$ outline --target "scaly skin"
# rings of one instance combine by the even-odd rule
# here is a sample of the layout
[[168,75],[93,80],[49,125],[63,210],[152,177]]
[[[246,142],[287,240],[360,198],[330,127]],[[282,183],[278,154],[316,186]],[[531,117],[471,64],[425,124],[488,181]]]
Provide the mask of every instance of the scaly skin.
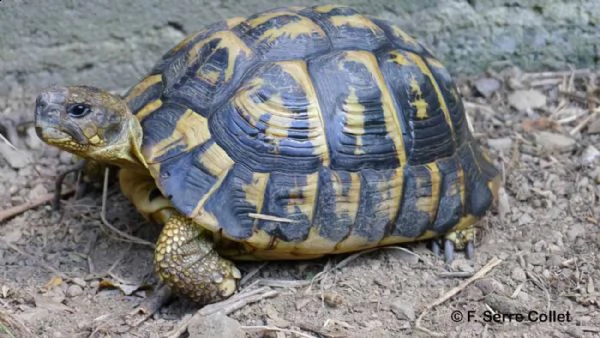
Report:
[[155,252],[155,266],[157,274],[177,293],[188,297],[197,303],[205,304],[224,299],[232,295],[236,289],[236,281],[241,277],[241,273],[232,262],[219,256],[213,248],[213,244],[206,236],[199,225],[179,214],[174,214],[167,222],[158,240]]

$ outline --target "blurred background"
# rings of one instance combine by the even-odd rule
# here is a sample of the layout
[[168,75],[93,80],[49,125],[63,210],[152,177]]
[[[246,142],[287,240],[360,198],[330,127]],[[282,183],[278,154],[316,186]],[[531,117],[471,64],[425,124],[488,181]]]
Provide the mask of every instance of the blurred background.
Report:
[[[207,24],[233,16],[248,16],[255,12],[281,6],[322,4],[327,2],[300,0],[254,0],[240,1],[222,0],[216,1],[186,0],[182,1],[136,0],[121,2],[103,0],[89,1],[59,0],[44,2],[29,0],[5,0],[0,3],[0,94],[8,93],[13,84],[24,85],[36,90],[51,83],[84,83],[112,89],[126,88],[134,84],[162,54],[183,37]],[[564,69],[569,65],[576,67],[596,67],[600,57],[600,1],[582,0],[426,0],[420,1],[398,0],[340,0],[335,3],[353,6],[363,12],[396,22],[408,32],[427,44],[445,63],[453,74],[475,74],[494,66],[515,65],[526,71]]]

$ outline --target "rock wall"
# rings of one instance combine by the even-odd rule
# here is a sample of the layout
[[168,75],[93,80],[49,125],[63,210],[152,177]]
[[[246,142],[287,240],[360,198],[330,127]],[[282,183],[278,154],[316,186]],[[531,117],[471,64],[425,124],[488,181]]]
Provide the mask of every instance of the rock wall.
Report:
[[[187,34],[209,23],[232,16],[245,15],[274,7],[290,5],[312,5],[324,2],[301,0],[281,0],[277,1],[257,0],[236,1],[230,0],[131,0],[122,2],[103,0],[84,1],[66,0],[42,1],[28,0],[0,0],[0,95],[7,94],[15,84],[35,90],[53,83],[72,84],[87,84],[113,89],[127,88],[136,82],[162,54]],[[425,42],[446,64],[453,74],[478,72],[494,64],[509,62],[528,70],[564,68],[569,64],[578,67],[596,67],[600,58],[600,0],[528,0],[516,1],[494,0],[386,0],[375,1],[359,0],[339,0],[335,3],[353,6],[367,13],[391,20],[402,26],[406,31]]]

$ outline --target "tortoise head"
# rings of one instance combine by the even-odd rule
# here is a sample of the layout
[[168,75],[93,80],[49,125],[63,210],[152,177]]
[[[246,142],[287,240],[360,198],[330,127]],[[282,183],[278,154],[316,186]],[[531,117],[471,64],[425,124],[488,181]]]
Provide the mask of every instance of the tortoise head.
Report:
[[131,114],[125,101],[118,96],[101,89],[85,86],[72,86],[70,87],[51,87],[40,93],[37,98],[35,109],[35,129],[37,134],[44,142],[82,157],[117,165],[121,165],[127,162],[139,163],[142,157],[138,157],[142,134],[141,127],[135,116]]

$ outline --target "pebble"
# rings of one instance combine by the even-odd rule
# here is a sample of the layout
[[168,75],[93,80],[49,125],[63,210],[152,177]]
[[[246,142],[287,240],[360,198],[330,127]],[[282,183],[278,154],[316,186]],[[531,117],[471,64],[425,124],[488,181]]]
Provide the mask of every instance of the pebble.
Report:
[[592,145],[589,145],[583,152],[581,156],[581,163],[585,166],[594,164],[599,158],[600,160],[600,152],[597,148]]
[[83,290],[81,286],[74,284],[69,286],[66,292],[66,296],[71,297],[75,297],[79,296],[83,294]]
[[543,253],[531,253],[527,255],[527,262],[535,266],[540,266],[545,264],[546,262],[546,255]]
[[7,144],[0,141],[0,157],[3,157],[9,165],[11,167],[14,169],[20,169],[25,167],[29,164],[33,162],[33,158],[31,153],[21,150],[16,150],[12,148]]
[[529,109],[541,108],[545,106],[547,98],[543,93],[537,90],[519,90],[512,93],[508,96],[508,100],[511,106],[520,111],[525,111]]
[[488,99],[493,93],[497,92],[500,88],[501,82],[494,78],[480,78],[474,82],[474,86],[477,91],[478,92],[483,96]]
[[552,255],[548,256],[548,265],[553,266],[560,266],[565,260],[562,256],[558,255]]
[[391,311],[395,314],[398,319],[412,321],[416,318],[415,314],[414,305],[406,300],[397,298],[393,301],[390,306]]
[[600,166],[599,166],[594,169],[594,170],[589,173],[589,175],[596,183],[600,184]]
[[59,160],[61,164],[68,165],[72,165],[73,163],[73,155],[67,152],[61,151],[59,154]]
[[488,146],[493,149],[501,152],[505,152],[509,151],[512,147],[513,142],[511,138],[507,137],[503,137],[505,138],[488,139]]
[[239,322],[221,313],[217,313],[212,315],[195,318],[188,326],[188,332],[190,337],[205,338],[220,337],[241,338],[245,338],[246,335]]
[[529,224],[533,222],[533,218],[527,213],[523,213],[519,219],[518,222],[519,226],[521,226]]
[[81,286],[83,288],[84,286],[85,288],[87,284],[84,279],[77,277],[75,278],[73,278],[72,282],[77,285]]
[[559,253],[563,251],[562,247],[556,244],[552,244],[548,246],[548,251],[552,253]]
[[599,118],[594,121],[590,123],[587,129],[587,132],[590,134],[596,134],[600,133],[600,118]]
[[516,267],[512,269],[511,274],[511,278],[516,281],[521,282],[522,282],[526,281],[527,277],[525,271],[520,267]]
[[547,246],[546,242],[543,240],[541,240],[537,242],[533,245],[533,248],[534,252],[543,252]]
[[492,278],[483,278],[483,279],[476,281],[475,284],[482,292],[485,295],[492,293],[504,293],[505,289],[503,284],[496,280]]
[[535,140],[537,144],[550,151],[564,152],[568,152],[574,150],[576,145],[576,141],[572,138],[562,134],[544,131],[540,131],[535,134]]
[[29,191],[28,196],[29,199],[34,199],[39,197],[48,193],[48,191],[41,182],[34,187],[34,188]]
[[455,259],[451,264],[451,268],[456,271],[467,272],[474,272],[474,268],[470,262],[464,259]]
[[586,232],[585,226],[580,223],[576,223],[571,226],[567,232],[567,236],[569,240],[573,241],[574,240],[579,236],[584,235]]
[[573,326],[566,328],[564,332],[575,338],[581,338],[585,337],[585,335],[584,331],[580,328],[576,326]]
[[488,295],[484,299],[485,303],[493,309],[498,312],[503,313],[523,313],[527,311],[526,307],[518,301],[503,295],[493,293]]

